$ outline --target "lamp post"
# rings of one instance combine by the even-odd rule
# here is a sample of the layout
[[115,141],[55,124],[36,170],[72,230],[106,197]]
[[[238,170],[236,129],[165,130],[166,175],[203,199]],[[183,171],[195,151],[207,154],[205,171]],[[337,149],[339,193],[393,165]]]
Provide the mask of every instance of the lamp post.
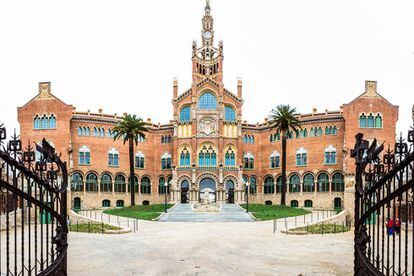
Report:
[[249,194],[249,187],[250,183],[248,182],[245,183],[246,187],[246,213],[250,212],[249,211],[249,202],[248,200],[249,196],[248,198]]
[[164,193],[165,195],[164,208],[164,212],[167,213],[167,196],[168,182],[165,182],[164,185],[165,189]]

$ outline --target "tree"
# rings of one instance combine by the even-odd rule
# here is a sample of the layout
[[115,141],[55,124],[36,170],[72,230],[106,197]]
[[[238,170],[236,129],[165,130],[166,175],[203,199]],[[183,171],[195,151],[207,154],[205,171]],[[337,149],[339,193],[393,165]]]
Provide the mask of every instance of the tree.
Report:
[[279,105],[272,109],[269,116],[269,124],[272,130],[276,130],[281,135],[282,139],[282,176],[281,199],[281,205],[286,206],[286,147],[286,142],[287,136],[290,131],[295,132],[302,129],[301,122],[298,118],[298,114],[296,112],[296,108],[293,108],[288,105]]
[[113,129],[114,134],[114,141],[118,140],[122,138],[124,143],[129,142],[129,150],[130,180],[131,206],[135,206],[135,190],[134,157],[134,141],[137,146],[139,139],[145,139],[145,133],[148,132],[148,123],[145,122],[140,118],[135,115],[126,114],[122,119]]

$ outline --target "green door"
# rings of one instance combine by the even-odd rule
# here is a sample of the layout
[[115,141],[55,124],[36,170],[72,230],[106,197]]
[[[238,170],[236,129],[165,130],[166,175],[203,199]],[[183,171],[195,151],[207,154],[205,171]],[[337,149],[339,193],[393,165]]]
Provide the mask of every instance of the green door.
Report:
[[[41,224],[50,224],[51,222],[51,214],[45,210],[42,210],[41,215]],[[46,203],[47,206],[51,207],[53,205],[50,203]]]

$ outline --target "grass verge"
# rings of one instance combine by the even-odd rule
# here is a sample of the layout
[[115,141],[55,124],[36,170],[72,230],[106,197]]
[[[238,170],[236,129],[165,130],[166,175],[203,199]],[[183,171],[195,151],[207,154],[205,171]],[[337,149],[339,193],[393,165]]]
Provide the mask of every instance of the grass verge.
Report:
[[[310,211],[300,208],[295,208],[286,206],[276,205],[251,204],[249,204],[249,210],[254,216],[256,218],[261,221],[277,219],[281,218],[297,216],[304,215],[311,213]],[[246,204],[239,205],[246,210]]]
[[[163,211],[164,213],[164,204],[155,204],[153,205],[139,205],[121,208],[118,208],[106,210],[102,213],[113,215],[124,217],[139,219],[146,220],[151,220],[157,218]],[[167,204],[167,208],[171,208],[174,204]]]
[[69,231],[76,232],[96,233],[101,233],[106,230],[119,230],[120,228],[118,227],[106,224],[98,223],[75,223],[69,225]]
[[316,224],[318,225],[313,225],[295,228],[290,231],[296,232],[294,231],[306,232],[310,234],[333,234],[346,232],[350,230],[351,229],[345,226],[346,225],[326,224]]

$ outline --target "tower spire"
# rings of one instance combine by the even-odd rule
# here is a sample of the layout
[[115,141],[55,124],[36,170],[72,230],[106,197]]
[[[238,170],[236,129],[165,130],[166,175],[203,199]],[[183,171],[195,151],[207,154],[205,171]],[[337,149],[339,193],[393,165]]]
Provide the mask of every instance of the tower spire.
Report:
[[210,7],[210,0],[206,0],[205,13],[206,15],[210,15],[211,8]]

